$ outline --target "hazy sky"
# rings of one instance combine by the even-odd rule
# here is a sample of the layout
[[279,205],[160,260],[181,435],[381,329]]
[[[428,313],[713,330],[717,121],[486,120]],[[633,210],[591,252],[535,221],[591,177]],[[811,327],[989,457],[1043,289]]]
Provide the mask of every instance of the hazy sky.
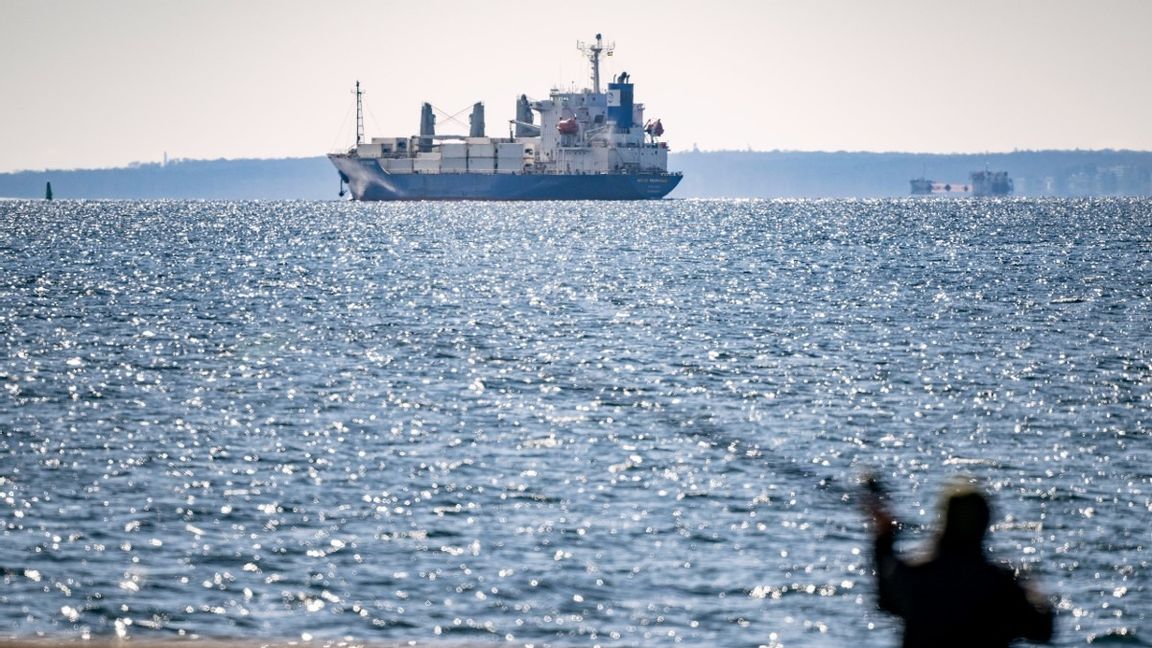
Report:
[[318,155],[350,144],[354,134],[351,87],[358,78],[364,87],[368,136],[410,135],[418,129],[420,103],[427,100],[450,114],[461,110],[462,126],[438,116],[439,132],[466,132],[468,106],[485,101],[489,135],[505,134],[519,93],[542,99],[552,86],[587,86],[588,66],[574,46],[601,31],[617,48],[602,70],[605,77],[628,70],[649,116],[662,118],[672,150],[753,149],[975,152],[1049,148],[1122,148],[1152,150],[1152,0],[657,0],[495,1],[165,0],[0,0],[0,170],[113,166],[171,158],[292,157]]

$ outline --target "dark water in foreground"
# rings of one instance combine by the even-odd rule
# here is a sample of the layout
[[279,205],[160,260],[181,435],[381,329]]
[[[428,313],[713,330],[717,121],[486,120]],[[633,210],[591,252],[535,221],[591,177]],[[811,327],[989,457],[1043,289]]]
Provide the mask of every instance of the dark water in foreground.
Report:
[[201,636],[443,644],[892,646],[897,642],[894,622],[874,609],[865,529],[850,496],[856,476],[869,466],[882,471],[912,529],[908,545],[925,538],[940,483],[957,472],[983,477],[995,497],[994,556],[1028,568],[1059,601],[1058,644],[1152,644],[1152,201],[906,201],[451,204],[0,202],[0,636]]

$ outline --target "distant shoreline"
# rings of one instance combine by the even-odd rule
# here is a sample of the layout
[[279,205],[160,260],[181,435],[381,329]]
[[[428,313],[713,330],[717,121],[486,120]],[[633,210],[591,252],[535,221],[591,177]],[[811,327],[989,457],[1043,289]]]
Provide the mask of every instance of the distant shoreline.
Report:
[[[1009,153],[957,154],[883,152],[720,151],[688,151],[671,153],[669,169],[684,172],[684,180],[669,198],[873,198],[909,196],[911,179],[923,177],[946,183],[966,182],[970,172],[987,169],[1007,172],[1013,180],[1017,197],[1152,196],[1152,152],[1117,150],[1081,151],[1017,151]],[[100,169],[56,169],[0,173],[0,195],[19,199],[43,199],[45,182],[52,181],[55,198],[119,199],[290,200],[336,200],[339,189],[338,175],[325,156],[299,158],[259,159],[176,160]]]
[[[780,149],[763,150],[753,149],[694,149],[674,150],[670,154],[674,156],[690,156],[694,155],[717,156],[760,155],[787,156],[910,156],[928,158],[979,158],[1024,155],[1121,155],[1152,156],[1152,150],[1132,149],[1022,149],[1010,151],[997,151],[966,153],[955,152],[949,153],[913,151],[824,150]],[[64,173],[87,172],[130,171],[149,168],[163,168],[188,164],[274,163],[326,159],[326,154],[311,156],[294,156],[273,158],[257,157],[215,158],[174,158],[164,161],[135,161],[117,166],[33,168],[0,171],[0,176],[34,173]]]
[[[995,151],[966,153],[960,152],[943,153],[939,152],[908,151],[829,150],[777,149],[764,150],[752,149],[694,149],[673,149],[670,155],[681,156],[697,155],[714,156],[744,155],[803,156],[911,156],[929,158],[971,158],[1025,155],[1123,155],[1152,156],[1152,150],[1132,149],[1021,149],[1010,151]],[[187,164],[272,163],[326,159],[326,154],[310,156],[214,158],[174,158],[163,161],[134,161],[119,166],[34,168],[0,171],[0,176],[33,173],[55,173],[128,171],[149,168],[162,168]]]

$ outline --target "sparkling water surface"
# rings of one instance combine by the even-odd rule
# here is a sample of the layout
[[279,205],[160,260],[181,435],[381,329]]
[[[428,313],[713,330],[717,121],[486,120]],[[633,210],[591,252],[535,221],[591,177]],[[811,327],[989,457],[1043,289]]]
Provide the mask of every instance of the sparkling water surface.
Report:
[[876,469],[891,488],[911,551],[931,536],[939,487],[958,473],[981,478],[995,498],[992,556],[1026,569],[1058,605],[1057,645],[1152,644],[1152,200],[841,200],[606,203],[458,203],[0,202],[0,636],[165,638],[179,636],[443,645],[622,646],[893,646],[900,626],[875,608],[867,531],[853,496],[860,473]]

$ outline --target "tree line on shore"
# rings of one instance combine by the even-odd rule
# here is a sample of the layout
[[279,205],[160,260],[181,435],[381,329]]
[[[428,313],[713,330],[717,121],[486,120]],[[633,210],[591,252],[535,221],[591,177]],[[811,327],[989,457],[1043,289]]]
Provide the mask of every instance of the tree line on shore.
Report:
[[[1006,171],[1014,181],[1016,196],[1152,196],[1152,152],[1126,151],[1026,151],[980,154],[943,154],[852,152],[743,151],[691,151],[671,153],[669,168],[686,176],[671,198],[874,198],[907,196],[912,178],[926,178],[942,182],[966,183],[974,170]],[[51,182],[57,199],[338,200],[339,182],[335,170],[324,156],[302,158],[215,160],[178,160],[166,163],[134,164],[123,168],[26,171],[0,174],[0,198],[43,198],[47,182]]]

